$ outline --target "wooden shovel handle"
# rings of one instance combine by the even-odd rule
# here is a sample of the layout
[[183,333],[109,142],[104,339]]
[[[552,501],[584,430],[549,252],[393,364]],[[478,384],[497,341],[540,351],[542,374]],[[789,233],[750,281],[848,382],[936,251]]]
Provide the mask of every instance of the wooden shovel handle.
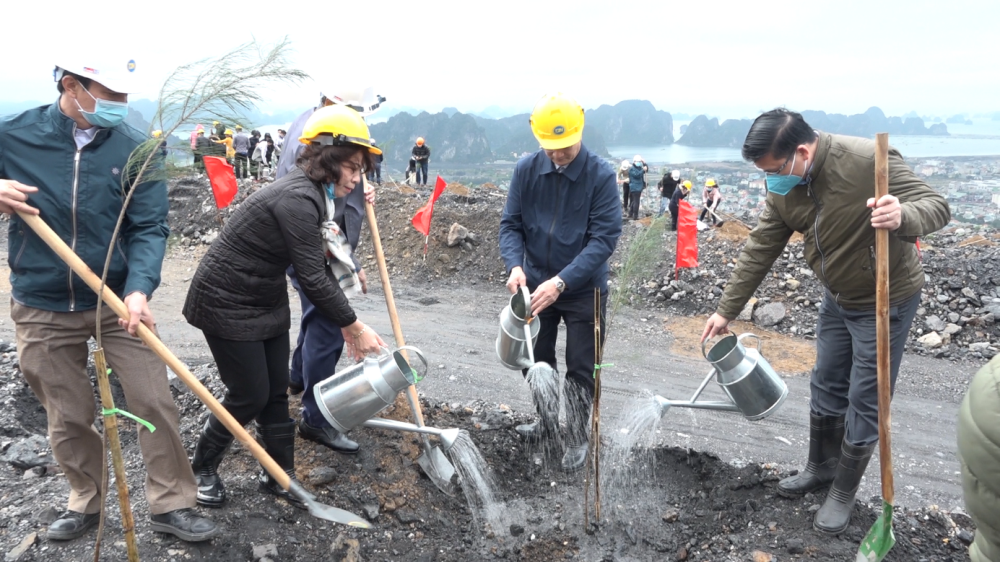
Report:
[[[178,359],[148,327],[139,323],[138,336],[192,391],[224,425],[238,441],[244,445],[283,489],[287,490],[290,485],[290,478],[267,453],[232,416],[200,381],[190,373],[186,365]],[[90,288],[96,292],[101,290],[101,280],[39,216],[18,212],[19,216]],[[128,320],[130,316],[125,303],[105,285],[102,295],[105,302],[120,318]]]
[[[891,414],[890,410],[891,396],[890,333],[889,308],[890,304],[888,254],[888,231],[884,229],[876,229],[876,326],[879,450],[883,500],[892,505],[894,501],[893,467],[891,453]],[[875,164],[875,201],[888,193],[888,133],[879,133],[876,137]]]
[[[366,214],[371,234],[379,271],[392,328],[397,347],[401,348],[406,345],[396,308],[376,218],[373,206],[366,202]],[[407,387],[408,399],[414,418],[415,424],[421,427],[425,425],[416,387],[412,384]],[[399,350],[408,363],[410,361],[405,350]],[[364,180],[365,189],[368,190],[368,181]]]

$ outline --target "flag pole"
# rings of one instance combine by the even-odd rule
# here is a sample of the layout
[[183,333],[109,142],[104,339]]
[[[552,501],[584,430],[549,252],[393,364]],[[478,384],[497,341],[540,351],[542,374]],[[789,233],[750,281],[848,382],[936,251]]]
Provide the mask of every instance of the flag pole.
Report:
[[425,236],[425,242],[423,256],[423,260],[426,261],[428,250],[429,234]]

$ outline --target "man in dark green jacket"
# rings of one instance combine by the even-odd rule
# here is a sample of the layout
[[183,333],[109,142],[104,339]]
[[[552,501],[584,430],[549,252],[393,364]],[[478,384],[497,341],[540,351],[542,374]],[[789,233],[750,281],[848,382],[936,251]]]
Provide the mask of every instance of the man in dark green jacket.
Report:
[[188,541],[206,541],[218,533],[214,523],[194,513],[196,483],[178,432],[178,413],[170,392],[164,364],[134,335],[140,321],[153,329],[154,323],[147,301],[157,287],[168,234],[166,185],[162,181],[128,182],[128,157],[147,137],[123,122],[136,66],[129,58],[110,57],[104,62],[93,57],[60,63],[54,72],[60,97],[57,102],[0,120],[0,212],[12,215],[9,228],[8,257],[12,290],[11,316],[15,323],[20,365],[24,376],[46,410],[51,448],[71,487],[67,511],[48,527],[47,538],[64,541],[81,536],[99,520],[104,460],[101,435],[94,429],[95,409],[93,390],[87,371],[88,340],[95,334],[96,295],[15,213],[39,214],[93,271],[101,272],[127,189],[135,192],[113,251],[106,284],[124,300],[132,317],[124,322],[105,306],[101,322],[102,343],[110,366],[118,375],[132,413],[156,426],[155,433],[139,426],[138,439],[147,470],[146,487],[152,530],[169,533]]
[[1000,356],[993,359],[975,375],[959,411],[958,428],[958,451],[961,464],[963,492],[967,510],[976,524],[976,537],[970,548],[971,562],[1000,562],[1000,422]]
[[874,141],[814,131],[798,113],[776,108],[759,116],[750,128],[742,150],[743,157],[765,172],[768,191],[765,208],[741,253],[717,310],[707,322],[701,341],[727,330],[728,323],[738,316],[795,231],[803,234],[805,259],[826,290],[817,325],[817,359],[811,375],[811,419],[808,463],[803,471],[778,483],[778,493],[793,498],[831,485],[827,499],[814,518],[815,529],[838,534],[848,526],[862,476],[878,440],[875,323],[875,229],[889,229],[891,379],[894,385],[909,329],[918,306],[925,278],[915,244],[917,238],[942,228],[951,219],[947,202],[914,174],[896,150],[889,149],[889,194],[874,201]]

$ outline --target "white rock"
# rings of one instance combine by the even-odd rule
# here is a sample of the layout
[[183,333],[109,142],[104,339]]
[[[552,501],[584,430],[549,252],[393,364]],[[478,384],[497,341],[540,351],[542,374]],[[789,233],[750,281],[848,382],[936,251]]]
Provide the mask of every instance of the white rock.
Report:
[[917,340],[920,344],[929,349],[933,349],[939,347],[943,344],[942,338],[935,332],[931,332],[921,337]]

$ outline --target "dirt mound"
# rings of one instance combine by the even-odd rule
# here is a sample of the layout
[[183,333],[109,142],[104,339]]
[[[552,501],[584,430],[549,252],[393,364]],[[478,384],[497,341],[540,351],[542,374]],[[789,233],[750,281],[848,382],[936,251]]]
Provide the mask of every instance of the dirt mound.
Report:
[[[502,558],[512,560],[654,560],[745,561],[759,551],[779,560],[851,560],[864,533],[875,520],[877,503],[858,502],[852,526],[838,537],[828,537],[811,530],[812,513],[823,497],[811,495],[799,500],[780,499],[774,491],[779,475],[771,465],[732,466],[709,454],[673,447],[652,450],[654,473],[630,483],[628,504],[614,502],[615,490],[605,488],[601,523],[586,533],[583,523],[583,476],[555,470],[558,458],[539,464],[513,429],[525,420],[504,406],[489,403],[447,404],[424,400],[428,425],[466,429],[494,471],[506,519],[503,528],[480,528],[462,498],[443,495],[423,475],[415,462],[420,442],[411,434],[361,429],[351,433],[363,446],[358,456],[341,456],[308,442],[297,441],[297,476],[320,500],[364,516],[375,528],[360,530],[325,523],[257,491],[257,462],[238,443],[220,467],[231,497],[223,508],[206,512],[224,527],[227,533],[207,544],[189,544],[149,531],[143,483],[144,476],[131,422],[122,419],[124,447],[142,560],[149,562],[176,560],[246,561],[253,547],[272,546],[281,560],[341,560],[347,550],[355,550],[362,560],[466,561]],[[5,523],[0,533],[9,550],[31,532],[41,533],[63,504],[69,487],[57,470],[23,471],[6,465],[0,476],[5,498]],[[898,508],[895,521],[897,545],[886,561],[967,560],[966,546],[959,539],[969,539],[972,528],[968,517],[935,509],[910,512]],[[85,539],[65,543],[43,542],[29,549],[20,561],[84,559],[92,551],[92,533]],[[181,430],[185,443],[194,443],[207,411],[190,393],[176,386],[174,394],[181,413]],[[0,426],[22,428],[13,435],[37,433],[37,424],[19,425],[19,420],[37,417],[38,403],[22,393],[22,398],[0,413]],[[125,558],[116,500],[111,496],[103,559]],[[25,385],[14,368],[0,369],[0,385],[9,396]],[[202,365],[193,370],[217,396],[223,390],[213,365]],[[118,407],[128,408],[119,392]],[[406,412],[388,412],[394,418]]]

